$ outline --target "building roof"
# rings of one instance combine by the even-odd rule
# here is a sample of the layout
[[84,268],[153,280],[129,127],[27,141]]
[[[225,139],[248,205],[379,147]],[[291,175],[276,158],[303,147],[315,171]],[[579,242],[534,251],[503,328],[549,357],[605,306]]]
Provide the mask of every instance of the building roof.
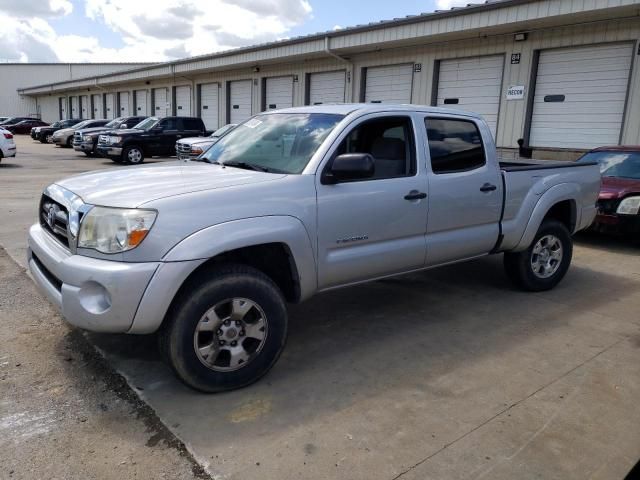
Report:
[[[166,77],[202,71],[225,70],[251,65],[258,65],[280,61],[326,56],[333,52],[343,55],[375,44],[386,47],[409,44],[426,38],[450,38],[452,34],[469,35],[479,31],[511,33],[527,25],[549,24],[551,18],[565,18],[555,23],[559,25],[568,23],[566,18],[596,18],[596,12],[606,19],[606,12],[631,7],[637,8],[640,0],[618,0],[616,8],[609,7],[607,2],[563,0],[488,0],[483,3],[470,3],[465,6],[376,22],[255,45],[149,65],[107,74],[96,75],[80,79],[21,88],[19,94],[40,94],[112,84]],[[376,40],[371,39],[370,32],[380,32]]]

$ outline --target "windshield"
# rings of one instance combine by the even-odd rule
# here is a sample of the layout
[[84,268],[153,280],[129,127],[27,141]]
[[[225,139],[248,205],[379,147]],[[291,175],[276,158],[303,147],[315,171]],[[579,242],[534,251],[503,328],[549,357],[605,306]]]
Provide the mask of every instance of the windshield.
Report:
[[57,127],[62,125],[64,123],[60,121],[57,121],[50,125],[52,127]]
[[301,173],[317,149],[343,116],[331,114],[284,114],[275,113],[256,116],[241,124],[225,135],[198,159],[211,163],[218,163],[271,172],[296,174]]
[[158,118],[154,117],[149,117],[135,125],[133,128],[136,129],[147,130],[154,126],[159,120]]
[[640,179],[640,152],[608,151],[598,151],[594,152],[589,152],[579,159],[580,163],[589,162],[596,162],[599,164],[601,173],[603,177],[614,177],[634,179]]
[[236,127],[238,125],[234,124],[227,124],[220,128],[210,135],[211,138],[217,138],[221,137],[229,131]]
[[11,124],[16,123],[17,119],[16,117],[10,117],[5,120],[1,122],[0,123],[1,124]]
[[79,123],[78,123],[73,126],[74,129],[81,129],[91,124],[91,121],[84,121]]
[[118,127],[120,123],[124,120],[124,117],[121,117],[111,120],[103,126],[111,128],[112,127]]

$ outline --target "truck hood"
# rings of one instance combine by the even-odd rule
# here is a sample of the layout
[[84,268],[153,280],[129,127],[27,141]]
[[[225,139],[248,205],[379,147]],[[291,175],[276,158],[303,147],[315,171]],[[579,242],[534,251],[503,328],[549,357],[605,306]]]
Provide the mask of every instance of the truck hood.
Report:
[[212,137],[206,136],[208,137],[191,137],[180,139],[177,143],[189,145],[204,143],[210,144],[215,142],[219,139],[217,138]]
[[601,187],[599,198],[603,200],[612,199],[619,199],[628,196],[629,194],[640,193],[640,180],[615,177],[603,177]]
[[148,165],[87,173],[65,179],[56,183],[81,197],[85,203],[96,205],[129,208],[137,207],[149,202],[163,198],[206,190],[235,187],[280,179],[287,175],[258,172],[198,162],[189,162],[177,161],[154,165]]
[[108,127],[101,126],[103,127],[94,127],[77,130],[79,132],[83,134],[97,133],[101,132],[110,131],[114,129],[111,127],[106,128]]

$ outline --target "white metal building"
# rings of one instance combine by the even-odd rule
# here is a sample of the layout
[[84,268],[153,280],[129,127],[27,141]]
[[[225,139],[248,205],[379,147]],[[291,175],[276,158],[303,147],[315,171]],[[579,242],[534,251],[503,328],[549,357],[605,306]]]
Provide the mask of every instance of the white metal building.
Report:
[[[0,116],[26,116],[41,117],[41,108],[38,102],[38,97],[20,94],[19,90],[29,85],[40,84],[47,82],[55,83],[84,78],[93,75],[101,75],[147,65],[149,64],[116,63],[104,64],[99,63],[91,64],[56,63],[0,63]],[[80,109],[80,102],[82,102],[82,110],[75,111],[74,115],[90,118],[90,104],[91,100],[86,91],[78,96],[73,102],[77,102],[76,108]],[[71,110],[67,110],[67,105],[65,105],[65,116],[72,114]]]
[[519,138],[540,158],[576,157],[577,152],[604,144],[640,144],[640,0],[502,0],[312,35],[261,45],[117,72],[20,88],[19,94],[36,102],[45,121],[70,116],[76,104],[82,109],[82,98],[90,98],[94,116],[101,107],[108,117],[129,112],[163,115],[196,115],[202,117],[212,130],[230,122],[239,122],[258,112],[291,106],[337,102],[386,102],[440,105],[482,113],[494,134],[498,148],[517,149]]

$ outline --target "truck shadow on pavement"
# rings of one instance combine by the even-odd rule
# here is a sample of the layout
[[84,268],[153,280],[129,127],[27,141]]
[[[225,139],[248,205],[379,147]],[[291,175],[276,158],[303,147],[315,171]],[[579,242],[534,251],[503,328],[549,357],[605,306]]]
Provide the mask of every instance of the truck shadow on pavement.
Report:
[[[206,412],[214,405],[227,413],[250,399],[268,399],[268,413],[252,419],[262,429],[286,429],[294,422],[315,420],[377,397],[401,398],[405,395],[460,401],[460,383],[437,380],[452,377],[484,362],[509,370],[511,361],[520,362],[519,383],[531,368],[533,377],[539,375],[536,365],[519,359],[544,354],[540,361],[555,365],[549,375],[554,375],[574,358],[562,342],[580,343],[575,331],[586,332],[599,329],[603,320],[597,312],[611,309],[621,323],[635,324],[635,308],[615,312],[615,306],[632,298],[640,286],[638,281],[574,265],[564,281],[552,292],[532,293],[518,291],[511,287],[502,270],[502,256],[494,256],[471,262],[375,282],[319,295],[303,304],[290,307],[290,335],[284,353],[272,371],[256,384],[242,390],[211,396],[195,392],[180,384],[159,358],[154,337],[88,334],[88,338],[150,403],[152,407],[168,415],[164,420],[180,419],[182,427],[203,430],[214,427],[218,433],[211,441],[223,448],[230,435],[240,444],[251,437],[251,429],[243,428],[230,416],[225,421],[216,415],[206,419],[194,412]],[[475,387],[494,391],[512,383],[512,371],[493,385],[478,377]],[[604,329],[615,330],[614,321]]]

